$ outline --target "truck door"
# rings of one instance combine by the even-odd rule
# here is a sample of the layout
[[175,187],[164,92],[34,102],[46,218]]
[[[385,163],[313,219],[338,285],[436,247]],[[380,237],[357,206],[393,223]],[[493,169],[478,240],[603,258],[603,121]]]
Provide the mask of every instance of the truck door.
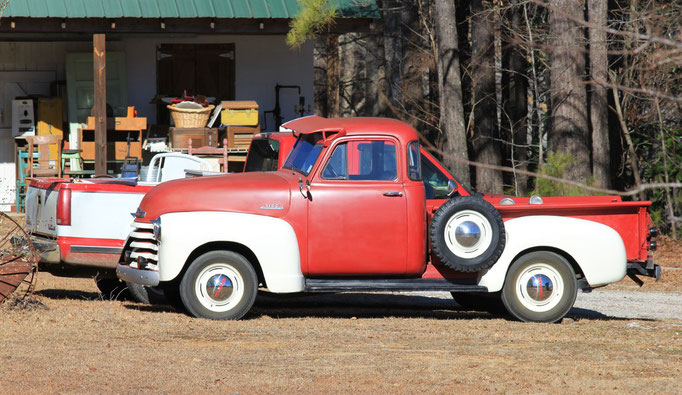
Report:
[[400,165],[404,156],[399,153],[401,147],[395,140],[387,138],[365,138],[367,139],[337,140],[314,177],[311,187],[311,199],[308,204],[308,275],[320,276],[404,274],[406,270],[407,234],[407,206]]

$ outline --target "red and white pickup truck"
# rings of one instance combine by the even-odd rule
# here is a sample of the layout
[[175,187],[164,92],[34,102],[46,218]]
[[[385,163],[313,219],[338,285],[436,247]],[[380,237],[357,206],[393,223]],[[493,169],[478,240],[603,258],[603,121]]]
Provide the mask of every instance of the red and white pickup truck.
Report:
[[614,196],[525,198],[472,195],[431,158],[423,162],[417,134],[410,126],[395,120],[375,118],[329,119],[308,116],[283,125],[299,134],[297,141],[282,168],[275,172],[237,174],[170,181],[150,190],[140,204],[116,272],[123,281],[163,287],[167,295],[174,294],[192,316],[216,319],[240,319],[251,309],[259,287],[273,293],[348,291],[448,291],[458,300],[495,300],[516,318],[525,321],[552,322],[559,320],[572,308],[578,289],[588,290],[621,280],[628,273],[660,277],[660,268],[654,264],[650,250],[655,248],[656,229],[649,227],[648,202],[625,202]]
[[[27,192],[26,228],[41,257],[41,270],[63,276],[95,276],[98,287],[104,295],[116,297],[126,286],[133,299],[143,302],[149,302],[148,291],[134,284],[122,285],[115,275],[115,269],[125,240],[130,232],[130,214],[135,212],[145,194],[160,183],[156,181],[144,182],[106,178],[75,180],[56,178],[36,178],[31,181]],[[245,165],[245,171],[257,171],[276,170],[295,142],[291,133],[270,133],[254,136]],[[175,177],[184,177],[184,170],[164,167],[168,162],[159,161],[156,171],[159,181]],[[278,152],[281,147],[286,154]],[[186,160],[180,163],[187,163],[192,161]]]

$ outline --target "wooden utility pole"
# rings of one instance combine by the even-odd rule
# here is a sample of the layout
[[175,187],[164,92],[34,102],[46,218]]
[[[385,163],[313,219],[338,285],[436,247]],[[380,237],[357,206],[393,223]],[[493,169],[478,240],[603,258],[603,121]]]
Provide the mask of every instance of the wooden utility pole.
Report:
[[95,132],[95,175],[107,175],[107,159],[106,142],[107,138],[106,121],[106,55],[105,34],[93,34],[94,86],[94,106]]

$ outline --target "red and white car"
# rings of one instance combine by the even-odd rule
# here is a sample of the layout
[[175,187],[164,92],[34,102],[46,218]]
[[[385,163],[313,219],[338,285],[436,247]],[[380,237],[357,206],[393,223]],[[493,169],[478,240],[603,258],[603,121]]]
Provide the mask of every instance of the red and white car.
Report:
[[250,310],[259,288],[274,293],[348,291],[406,291],[423,290],[451,292],[458,301],[494,302],[522,321],[554,322],[562,318],[573,305],[578,289],[588,290],[621,280],[627,272],[659,277],[661,269],[654,264],[649,250],[655,247],[655,230],[649,227],[648,202],[624,202],[615,196],[523,198],[472,195],[432,158],[420,151],[417,133],[409,126],[396,120],[376,118],[329,119],[308,116],[283,125],[297,133],[297,141],[282,168],[273,172],[248,173],[170,181],[150,190],[140,204],[116,272],[122,280],[150,286],[160,286],[193,316],[215,319],[240,319]]
[[[106,295],[114,297],[126,287],[135,299],[142,302],[149,302],[148,290],[134,284],[121,284],[115,275],[115,268],[125,240],[130,232],[130,215],[134,213],[146,193],[160,182],[139,182],[107,178],[97,178],[82,180],[55,178],[32,179],[27,192],[26,205],[26,227],[34,244],[40,253],[42,270],[61,276],[95,276],[99,288]],[[288,153],[295,140],[290,133],[268,133],[254,136],[245,165],[245,171],[277,170],[280,160],[280,147]],[[161,181],[169,177],[184,177],[184,170],[165,168],[166,162],[161,161],[157,172]]]

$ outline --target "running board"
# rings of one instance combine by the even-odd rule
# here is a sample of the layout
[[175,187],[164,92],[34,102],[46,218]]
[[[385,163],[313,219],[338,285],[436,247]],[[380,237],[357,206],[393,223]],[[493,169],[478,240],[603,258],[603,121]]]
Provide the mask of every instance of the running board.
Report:
[[488,292],[487,287],[468,284],[456,284],[444,279],[423,279],[420,278],[416,279],[305,279],[305,288],[307,292],[332,292],[355,291],[373,292],[390,291],[433,291],[456,292]]

